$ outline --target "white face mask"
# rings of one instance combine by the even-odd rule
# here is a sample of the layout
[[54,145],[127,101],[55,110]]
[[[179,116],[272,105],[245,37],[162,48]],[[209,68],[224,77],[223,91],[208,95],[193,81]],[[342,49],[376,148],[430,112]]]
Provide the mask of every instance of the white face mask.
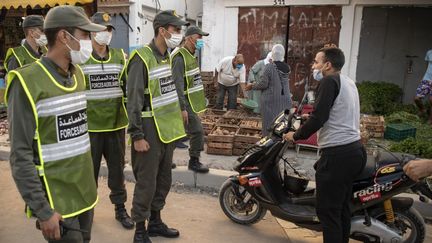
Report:
[[68,33],[73,39],[80,43],[80,50],[77,51],[70,48],[69,45],[66,44],[66,46],[70,49],[70,53],[71,59],[72,64],[82,64],[86,62],[90,57],[93,50],[91,40],[79,40],[77,39],[69,33]]
[[97,32],[94,38],[95,41],[100,45],[109,45],[111,41],[112,37],[112,32],[104,31],[100,31],[102,32]]
[[168,48],[174,49],[175,47],[179,46],[183,38],[183,36],[182,34],[170,33],[171,34],[171,38],[167,39],[166,37],[165,40],[166,44]]
[[41,34],[39,38],[35,39],[36,44],[40,47],[47,45],[47,39],[45,34]]
[[318,81],[320,81],[324,78],[323,77],[322,71],[318,69],[314,69],[313,72],[313,78]]

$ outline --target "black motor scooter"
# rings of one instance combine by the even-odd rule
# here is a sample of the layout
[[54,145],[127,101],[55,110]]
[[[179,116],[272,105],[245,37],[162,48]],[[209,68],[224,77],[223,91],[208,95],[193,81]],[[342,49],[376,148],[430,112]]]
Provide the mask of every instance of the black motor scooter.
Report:
[[[300,126],[301,118],[298,114],[290,114],[287,109],[275,119],[272,128],[272,132],[246,151],[238,158],[239,164],[235,169],[238,173],[227,179],[220,189],[219,197],[220,205],[227,217],[237,223],[246,225],[259,222],[269,210],[275,217],[292,222],[302,227],[319,231],[321,230],[320,223],[315,210],[315,189],[307,187],[309,181],[301,176],[283,155],[288,147],[288,143],[282,139],[282,135],[289,131],[295,131]],[[362,173],[354,180],[351,204],[352,213],[350,238],[366,242],[399,243],[419,243],[424,241],[425,235],[425,225],[423,219],[413,207],[413,199],[405,197],[394,197],[410,189],[422,196],[422,200],[426,197],[432,199],[432,193],[427,184],[423,181],[417,183],[409,179],[403,172],[403,165],[416,157],[405,154],[398,154],[384,151],[379,153],[373,159],[369,159]],[[286,166],[290,166],[297,175],[293,176],[287,173]]]

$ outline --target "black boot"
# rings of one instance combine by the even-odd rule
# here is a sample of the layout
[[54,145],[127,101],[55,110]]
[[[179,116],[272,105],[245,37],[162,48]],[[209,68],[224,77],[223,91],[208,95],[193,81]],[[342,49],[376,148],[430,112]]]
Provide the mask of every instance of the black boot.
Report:
[[161,220],[160,211],[151,211],[151,215],[148,227],[148,233],[150,237],[161,236],[169,238],[175,238],[179,236],[179,231],[175,229],[171,228],[167,228],[169,227]]
[[149,239],[149,236],[148,231],[147,231],[145,226],[145,222],[140,222],[136,224],[136,229],[135,231],[133,243],[149,243],[153,242]]
[[125,208],[125,205],[123,204],[116,204],[115,207],[115,216],[116,220],[120,222],[124,228],[128,229],[132,229],[134,227],[134,223],[130,216],[128,214]]
[[191,157],[189,161],[188,168],[190,170],[194,171],[198,173],[207,173],[209,172],[209,168],[205,165],[204,165],[200,162],[198,157]]

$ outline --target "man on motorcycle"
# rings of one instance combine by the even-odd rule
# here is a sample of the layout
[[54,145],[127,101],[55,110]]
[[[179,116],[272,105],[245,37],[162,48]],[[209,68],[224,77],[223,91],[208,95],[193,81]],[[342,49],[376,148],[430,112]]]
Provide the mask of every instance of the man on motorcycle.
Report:
[[325,47],[316,54],[312,67],[314,79],[320,82],[317,93],[317,98],[314,106],[314,110],[302,127],[295,132],[290,132],[284,135],[285,140],[294,141],[304,139],[319,131],[318,145],[321,151],[321,156],[314,166],[316,170],[316,211],[323,228],[324,243],[349,243],[351,216],[349,205],[352,192],[352,185],[354,180],[362,171],[366,162],[366,152],[360,141],[359,123],[360,115],[359,97],[355,82],[348,77],[340,73],[345,61],[343,51],[336,47]]

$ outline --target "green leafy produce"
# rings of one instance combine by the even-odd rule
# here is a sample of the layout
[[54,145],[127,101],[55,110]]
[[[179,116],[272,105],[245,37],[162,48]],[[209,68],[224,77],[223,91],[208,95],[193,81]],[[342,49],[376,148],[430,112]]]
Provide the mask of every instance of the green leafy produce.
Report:
[[403,92],[401,88],[398,85],[390,83],[379,81],[381,82],[364,81],[360,83],[357,83],[357,86],[360,98],[360,108],[362,113],[370,114],[385,115],[389,114],[397,110],[401,104],[401,99]]
[[412,138],[408,138],[399,143],[395,143],[390,146],[390,150],[396,152],[400,152],[412,154],[422,158],[432,158],[432,142],[430,141],[426,141]]

